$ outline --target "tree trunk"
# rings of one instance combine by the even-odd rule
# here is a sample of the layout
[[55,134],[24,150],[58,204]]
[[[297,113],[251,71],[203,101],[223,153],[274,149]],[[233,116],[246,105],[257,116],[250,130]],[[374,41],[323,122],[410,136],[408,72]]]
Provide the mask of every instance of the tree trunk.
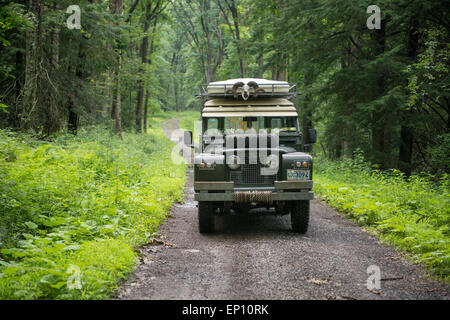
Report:
[[[76,135],[77,133],[79,121],[79,115],[76,109],[77,109],[74,103],[73,98],[69,96],[68,109],[68,129],[72,134]],[[85,69],[86,49],[82,41],[79,46],[77,64],[75,74],[78,79],[82,81],[85,80]]]
[[144,85],[142,80],[139,80],[138,85],[137,103],[136,112],[136,132],[140,133],[141,131],[142,133],[142,110],[144,90]]
[[[59,54],[60,34],[61,30],[60,26],[55,26],[53,31],[52,34],[52,64],[55,69],[58,68],[59,64]],[[52,6],[54,11],[58,10],[56,2],[53,2]]]
[[[371,126],[372,134],[372,155],[374,164],[376,164],[382,169],[384,169],[386,164],[385,143],[385,130],[384,117],[386,112],[382,109],[382,105],[376,107],[372,114],[372,122]],[[374,30],[373,36],[375,43],[374,57],[376,57],[384,53],[385,49],[386,35],[386,28],[387,20],[384,18],[381,22],[381,29],[377,30]],[[376,92],[380,95],[384,94],[385,90],[385,84],[384,75],[380,74],[376,82]]]
[[282,53],[279,58],[278,60],[278,64],[276,76],[276,80],[281,81],[286,81],[286,57],[285,53]]
[[[308,94],[305,94],[303,98],[303,105],[301,114],[302,116],[302,143],[303,145],[307,144],[309,138],[308,135],[308,129],[312,128],[312,119],[311,121],[312,116],[310,102],[310,98]],[[304,85],[306,89],[311,83],[312,79],[312,74],[313,70],[310,68],[311,69],[307,70],[304,78]]]
[[143,123],[144,133],[147,133],[148,123],[148,108],[149,94],[149,90],[147,89],[145,94],[144,111],[144,116]]
[[[408,176],[410,176],[412,169],[413,141],[414,141],[413,129],[409,127],[408,121],[410,116],[413,113],[410,111],[403,111],[403,116],[400,133],[400,142],[398,162],[398,168],[402,171]],[[408,33],[407,51],[407,55],[412,61],[416,61],[419,44],[418,26],[418,22],[413,18]]]
[[[147,59],[149,40],[148,32],[149,30],[151,17],[151,8],[152,2],[148,2],[146,8],[145,21],[143,25],[143,29],[144,37],[141,44],[140,49],[141,65],[140,69],[141,75],[144,71],[145,66],[147,63]],[[142,117],[144,93],[144,82],[141,78],[138,82],[138,93],[137,97],[136,118],[136,132],[142,132]]]
[[[113,116],[115,123],[115,132],[122,140],[121,112],[121,78],[120,80],[121,72],[122,56],[122,52],[120,49],[117,65],[115,72],[115,91],[113,100],[112,111]],[[123,15],[123,0],[110,0],[110,10],[112,14]]]
[[[285,81],[286,79],[286,67],[287,67],[286,63],[287,59],[286,54],[283,50],[280,50],[277,55],[277,65],[276,80],[281,81]],[[281,17],[282,16],[283,16],[284,5],[284,1],[282,0],[278,0],[278,9]],[[282,48],[282,46],[280,42],[279,44],[278,39],[276,40],[278,48]]]
[[245,51],[242,44],[240,27],[239,22],[239,15],[235,1],[236,0],[226,0],[225,2],[232,16],[233,22],[230,22],[226,11],[222,5],[223,0],[216,0],[217,4],[222,12],[226,22],[232,35],[234,40],[235,40],[239,62],[241,77],[244,78],[246,77],[246,66]]
[[408,126],[402,125],[400,134],[401,142],[399,149],[398,168],[408,176],[410,176],[412,167],[411,166],[412,155],[413,145],[413,135],[410,128]]
[[28,128],[32,126],[32,119],[37,108],[38,100],[37,96],[38,90],[38,75],[39,61],[41,57],[40,52],[41,23],[41,14],[42,6],[40,0],[30,0],[30,5],[29,12],[33,15],[35,24],[35,29],[29,28],[26,34],[26,57],[25,78],[22,97],[23,97],[21,110],[19,119],[21,128]]
[[378,109],[372,112],[372,145],[373,161],[377,164],[382,168],[384,167],[383,163],[384,155],[383,157],[384,151],[384,143],[385,139],[384,135],[383,114]]
[[115,132],[122,140],[122,136],[121,115],[121,80],[120,78],[121,74],[122,54],[120,54],[117,68],[116,79],[116,86],[115,103],[114,110],[115,128]]
[[257,77],[259,78],[263,78],[264,66],[264,56],[263,51],[261,48],[258,58],[258,72]]
[[237,50],[239,58],[241,76],[244,78],[246,77],[246,64],[244,50],[242,46],[241,36],[240,33],[239,18],[237,8],[234,0],[230,0],[230,10],[232,14],[234,24],[236,41],[237,43]]
[[178,90],[178,83],[176,82],[175,81],[174,88],[175,102],[176,112],[179,112],[179,107]]

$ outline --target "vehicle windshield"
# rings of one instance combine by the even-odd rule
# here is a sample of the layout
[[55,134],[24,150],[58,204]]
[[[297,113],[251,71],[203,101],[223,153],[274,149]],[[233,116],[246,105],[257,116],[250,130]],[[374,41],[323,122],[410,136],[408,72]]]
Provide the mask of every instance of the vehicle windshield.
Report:
[[226,134],[233,134],[248,133],[249,130],[258,133],[264,131],[268,133],[296,133],[298,126],[297,117],[227,117],[223,118],[206,118],[206,129],[211,132],[212,131],[219,130]]

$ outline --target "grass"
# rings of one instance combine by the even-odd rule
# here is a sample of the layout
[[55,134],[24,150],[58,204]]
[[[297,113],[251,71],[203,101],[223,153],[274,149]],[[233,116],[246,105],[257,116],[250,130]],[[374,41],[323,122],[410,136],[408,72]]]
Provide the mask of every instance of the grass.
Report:
[[406,179],[401,172],[394,170],[387,172],[372,171],[364,161],[361,155],[356,155],[353,160],[348,159],[338,162],[331,161],[320,158],[315,160],[315,192],[331,206],[348,215],[361,225],[373,230],[385,241],[400,248],[409,254],[414,262],[423,263],[432,272],[440,278],[448,282],[450,278],[450,241],[449,237],[450,217],[450,178],[444,175],[437,184],[435,178],[428,175],[414,175]]
[[0,299],[108,299],[120,281],[133,271],[138,261],[135,248],[148,242],[167,215],[173,201],[182,201],[185,181],[185,165],[172,163],[171,158],[173,143],[168,140],[161,129],[161,124],[167,115],[153,117],[150,122],[151,127],[148,136],[123,132],[123,141],[100,127],[82,128],[77,136],[59,134],[46,141],[36,139],[31,136],[2,130],[0,134],[0,228]]
[[155,117],[163,119],[180,119],[179,127],[183,130],[187,130],[194,131],[194,122],[200,120],[201,116],[200,111],[188,111],[182,112],[168,111],[170,112],[159,113],[155,115]]

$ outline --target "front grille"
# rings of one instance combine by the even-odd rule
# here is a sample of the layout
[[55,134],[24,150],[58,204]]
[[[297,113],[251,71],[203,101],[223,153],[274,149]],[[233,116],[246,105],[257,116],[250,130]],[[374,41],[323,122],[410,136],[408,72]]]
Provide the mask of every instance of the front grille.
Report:
[[249,185],[266,185],[270,186],[275,184],[274,183],[277,179],[277,174],[271,175],[261,175],[261,170],[262,166],[260,163],[254,164],[250,164],[248,159],[246,156],[245,163],[246,164],[242,164],[238,170],[229,170],[229,179],[234,182],[236,186]]

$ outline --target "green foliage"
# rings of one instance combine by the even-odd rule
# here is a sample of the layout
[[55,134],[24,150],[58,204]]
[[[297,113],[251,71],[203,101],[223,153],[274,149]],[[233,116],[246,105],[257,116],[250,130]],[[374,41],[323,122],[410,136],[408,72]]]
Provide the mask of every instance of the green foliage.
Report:
[[[157,118],[151,121],[150,135],[123,133],[123,141],[97,126],[81,130],[77,136],[61,133],[51,137],[50,141],[37,140],[27,135],[0,130],[0,277],[0,299],[104,299],[109,296],[119,280],[132,271],[138,260],[133,248],[148,241],[167,214],[169,208],[174,201],[181,201],[185,182],[185,166],[173,164],[171,160],[172,146],[160,128],[163,119]],[[80,269],[82,289],[69,289],[66,282],[72,274],[68,271],[71,265]]]
[[[19,29],[23,27],[30,26],[26,19],[24,13],[23,7],[19,4],[13,3],[3,4],[3,2],[0,8],[0,48],[5,52],[5,48],[10,46],[11,42],[10,35],[14,29]],[[6,61],[0,61],[0,78],[14,78],[12,72],[15,67]],[[0,109],[1,111],[1,104]]]
[[[7,113],[7,110],[8,106],[4,104],[0,103],[0,111],[3,113]],[[1,95],[0,97],[1,99]]]
[[437,184],[433,176],[424,174],[414,175],[407,179],[402,173],[396,170],[386,171],[371,171],[369,165],[365,163],[361,155],[357,155],[354,159],[347,159],[343,161],[330,161],[319,157],[315,162],[315,190],[327,203],[341,211],[346,213],[361,225],[369,227],[379,231],[382,238],[396,245],[412,254],[414,261],[424,263],[431,271],[445,279],[450,279],[450,178],[444,174]]
[[449,75],[450,53],[450,44],[445,41],[448,36],[446,29],[442,28],[434,28],[427,31],[427,36],[425,40],[425,48],[423,53],[419,54],[418,61],[407,67],[407,72],[410,78],[408,86],[410,94],[408,106],[413,106],[423,99],[430,99],[430,96],[437,96],[438,101],[443,96],[448,96],[450,92],[449,87]]
[[[110,5],[121,1],[77,1],[82,9],[82,30],[70,30],[65,27],[66,9],[73,1],[32,1],[35,6],[17,0],[1,2],[0,19],[0,126],[34,130],[47,136],[66,127],[68,118],[79,118],[79,127],[95,123],[97,127],[81,129],[77,136],[60,133],[44,141],[6,130],[0,132],[0,298],[105,298],[117,280],[132,268],[135,258],[132,248],[152,235],[173,200],[180,200],[184,176],[182,167],[175,167],[169,160],[171,148],[159,127],[166,118],[180,118],[180,128],[191,130],[200,113],[160,112],[171,110],[195,110],[202,103],[193,96],[204,82],[240,77],[245,69],[245,76],[285,80],[299,84],[299,113],[304,131],[312,125],[318,127],[320,146],[325,156],[342,160],[336,163],[319,158],[317,191],[333,205],[351,214],[361,223],[379,228],[385,237],[403,246],[444,276],[448,277],[448,238],[449,98],[449,34],[447,26],[448,9],[438,1],[420,0],[379,1],[383,22],[381,31],[366,28],[367,8],[372,1],[316,0],[244,0],[142,1],[131,13],[133,1],[123,1],[123,14],[112,14]],[[100,128],[99,123],[110,124],[111,111],[120,92],[121,120],[125,130],[136,127],[138,97],[145,102],[153,119],[149,137],[125,133],[123,142]],[[361,153],[380,167],[427,170],[437,176],[414,175],[407,180],[397,171],[374,172]],[[83,290],[68,290],[64,284],[69,266],[79,266],[82,274]],[[149,31],[143,32],[147,3],[166,10],[149,18]],[[148,56],[142,55],[143,38],[149,35]]]
[[439,174],[446,173],[450,173],[450,133],[446,133],[437,137],[437,143],[429,148],[430,159],[431,167],[435,169]]

